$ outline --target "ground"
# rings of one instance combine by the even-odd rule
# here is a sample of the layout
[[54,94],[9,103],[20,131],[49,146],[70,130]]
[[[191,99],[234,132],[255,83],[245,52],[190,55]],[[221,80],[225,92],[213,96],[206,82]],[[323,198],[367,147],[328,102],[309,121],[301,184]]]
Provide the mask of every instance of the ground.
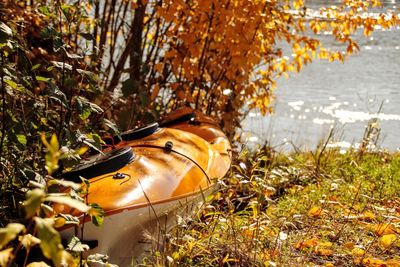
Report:
[[179,218],[178,225],[168,234],[162,251],[156,251],[143,262],[152,265],[189,266],[379,266],[400,267],[400,154],[380,151],[349,151],[343,154],[338,149],[328,150],[322,149],[315,152],[299,152],[288,155],[278,153],[265,146],[254,153],[242,152],[228,176],[220,182],[220,190],[211,196],[198,212],[186,218]]

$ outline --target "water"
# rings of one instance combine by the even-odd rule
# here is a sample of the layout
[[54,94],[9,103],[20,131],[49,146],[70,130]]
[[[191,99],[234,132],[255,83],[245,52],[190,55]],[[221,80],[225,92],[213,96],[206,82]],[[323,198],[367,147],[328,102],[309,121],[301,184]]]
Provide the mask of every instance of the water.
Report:
[[[341,141],[337,146],[346,147],[360,142],[366,125],[371,118],[378,117],[382,133],[379,145],[393,151],[400,149],[400,29],[385,31],[378,28],[371,37],[363,37],[361,30],[355,37],[362,51],[352,56],[345,63],[337,62],[330,63],[326,61],[316,60],[297,74],[293,74],[289,79],[283,78],[279,79],[276,90],[275,113],[264,118],[255,111],[250,113],[243,124],[245,135],[250,145],[267,143],[276,145],[285,150],[294,148],[286,141],[290,141],[299,147],[313,149],[322,138],[327,135],[332,127],[336,130],[336,138]],[[337,44],[332,43],[330,34],[320,36],[327,46],[337,48]],[[379,107],[383,103],[382,111],[378,115]],[[394,1],[389,3],[396,5]]]

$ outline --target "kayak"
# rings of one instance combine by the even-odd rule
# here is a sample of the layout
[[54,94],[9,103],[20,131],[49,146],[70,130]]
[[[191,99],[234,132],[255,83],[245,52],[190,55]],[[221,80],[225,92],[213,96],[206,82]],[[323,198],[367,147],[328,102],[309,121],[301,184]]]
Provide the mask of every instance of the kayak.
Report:
[[[92,248],[85,254],[89,255],[97,253],[109,256],[109,262],[123,266],[129,266],[134,258],[142,254],[146,243],[162,243],[163,235],[176,220],[176,213],[188,213],[214,189],[218,180],[226,174],[231,165],[231,146],[229,140],[213,119],[189,108],[182,108],[170,114],[163,121],[125,132],[110,141],[111,147],[104,150],[104,154],[88,158],[71,170],[62,175],[66,179],[79,182],[79,176],[89,179],[90,185],[87,197],[88,203],[96,203],[104,209],[105,215],[103,224],[100,228],[83,220],[84,226],[64,228],[60,232],[63,239],[70,239],[73,235],[81,237]],[[80,217],[79,212],[72,210],[68,206],[56,205],[55,209],[61,213],[70,213]]]

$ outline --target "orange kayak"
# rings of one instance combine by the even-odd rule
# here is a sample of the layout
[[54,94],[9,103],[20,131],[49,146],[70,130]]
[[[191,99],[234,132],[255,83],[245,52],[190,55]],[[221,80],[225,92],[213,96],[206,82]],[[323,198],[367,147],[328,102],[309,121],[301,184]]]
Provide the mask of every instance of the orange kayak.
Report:
[[[81,176],[89,179],[90,184],[89,193],[87,199],[89,203],[97,203],[105,210],[105,218],[102,227],[96,227],[90,223],[85,223],[83,235],[83,240],[93,245],[88,254],[100,253],[110,256],[110,262],[123,266],[129,266],[133,258],[143,251],[141,244],[144,233],[153,233],[147,240],[158,240],[161,236],[154,237],[154,230],[160,231],[160,226],[164,225],[165,229],[175,217],[177,211],[182,212],[186,209],[192,209],[214,186],[217,180],[223,177],[229,169],[231,162],[231,149],[230,142],[214,120],[198,112],[188,108],[183,108],[172,113],[159,124],[156,123],[121,134],[122,140],[113,140],[114,144],[112,149],[105,150],[105,155],[98,156],[87,160],[82,164],[64,175],[67,179],[76,180]],[[62,238],[67,239],[73,235],[81,236],[81,227],[71,227],[61,231]],[[56,205],[56,211],[63,213],[70,213],[80,215],[66,206]]]

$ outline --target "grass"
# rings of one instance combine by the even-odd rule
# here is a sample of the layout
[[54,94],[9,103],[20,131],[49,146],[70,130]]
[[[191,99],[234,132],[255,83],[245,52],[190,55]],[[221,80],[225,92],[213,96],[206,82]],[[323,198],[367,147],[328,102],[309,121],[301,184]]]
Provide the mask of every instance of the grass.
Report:
[[221,181],[220,190],[211,196],[202,208],[191,216],[179,219],[179,224],[169,232],[162,250],[155,251],[144,260],[143,264],[155,266],[357,266],[400,266],[400,154],[384,152],[363,152],[351,150],[342,155],[339,150],[323,148],[316,152],[299,152],[288,155],[280,154],[267,147],[263,147],[254,153],[244,152],[238,156],[229,175]]

